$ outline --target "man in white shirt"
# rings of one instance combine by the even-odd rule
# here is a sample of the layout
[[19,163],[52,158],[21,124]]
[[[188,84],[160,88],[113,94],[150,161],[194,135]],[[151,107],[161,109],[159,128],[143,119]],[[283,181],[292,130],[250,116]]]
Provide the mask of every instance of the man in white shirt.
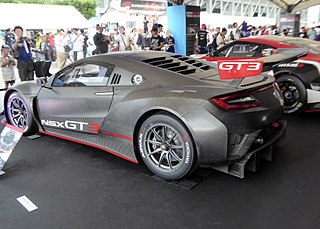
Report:
[[59,29],[57,32],[57,33],[54,38],[55,42],[56,52],[57,50],[57,55],[59,62],[59,67],[60,69],[64,67],[66,62],[67,58],[64,47],[64,41],[65,34],[63,29]]
[[122,26],[120,26],[119,29],[119,33],[116,37],[116,42],[118,42],[119,46],[119,51],[127,51],[131,50],[131,41],[132,43],[131,39],[130,34],[126,34],[125,32],[125,28]]
[[71,40],[72,38],[73,57],[75,62],[78,58],[78,52],[82,52],[83,50],[84,41],[84,37],[79,31],[79,29],[76,28],[72,29],[72,31],[73,34]]
[[222,28],[222,29],[218,36],[217,37],[216,41],[218,48],[219,49],[224,46],[227,42],[228,41],[225,37],[227,33],[227,29],[226,28]]

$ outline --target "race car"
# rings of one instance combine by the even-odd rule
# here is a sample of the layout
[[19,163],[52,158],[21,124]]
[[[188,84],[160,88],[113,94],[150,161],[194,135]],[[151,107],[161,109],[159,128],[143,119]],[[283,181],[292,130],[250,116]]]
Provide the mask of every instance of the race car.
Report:
[[[282,119],[283,111],[281,94],[271,75],[266,71],[268,64],[294,57],[297,53],[276,54],[270,61],[268,56],[259,61],[229,63],[222,62],[220,71],[215,64],[179,55],[148,51],[139,52],[122,52],[90,57],[79,60],[61,70],[49,78],[46,83],[38,85],[32,82],[26,82],[8,89],[4,99],[5,115],[8,123],[23,129],[25,134],[40,133],[80,143],[101,149],[134,163],[143,162],[156,175],[166,180],[175,180],[183,178],[188,175],[197,167],[210,167],[243,178],[245,166],[255,170],[255,163],[259,157],[270,158],[274,144],[281,139],[287,126]],[[245,78],[247,71],[248,75],[257,75]],[[237,74],[239,68],[241,74]]]
[[271,55],[278,52],[279,49],[306,48],[308,49],[307,55],[301,56],[298,60],[285,62],[274,66],[274,73],[278,84],[283,94],[284,100],[284,108],[286,113],[293,113],[303,111],[311,112],[312,111],[320,111],[320,42],[299,38],[276,36],[259,36],[240,39],[230,43],[218,50],[202,58],[212,62],[219,60],[251,59]]

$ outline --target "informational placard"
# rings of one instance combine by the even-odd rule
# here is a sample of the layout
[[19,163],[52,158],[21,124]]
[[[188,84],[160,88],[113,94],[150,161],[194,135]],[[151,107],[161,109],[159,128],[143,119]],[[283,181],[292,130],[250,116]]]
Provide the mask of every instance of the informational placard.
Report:
[[[14,126],[7,124],[5,124],[1,123],[0,128],[1,133],[0,136],[0,171],[1,171],[3,167],[8,160],[13,150],[17,143],[20,139],[23,133],[23,130]],[[0,174],[1,175],[3,174],[3,170]]]
[[175,40],[175,53],[181,55],[190,55],[194,54],[194,47],[196,34],[200,27],[200,6],[193,6],[179,5],[177,6],[173,6],[167,7],[168,27],[171,31],[173,36]]
[[280,15],[280,25],[279,32],[281,32],[285,29],[287,29],[289,33],[289,34],[287,35],[296,37],[299,35],[300,23],[300,14],[294,14],[284,13]]
[[190,55],[194,54],[194,47],[196,34],[198,31],[200,27],[200,7],[198,6],[186,6],[186,55]]
[[166,0],[156,0],[152,1],[146,0],[121,0],[121,7],[126,7],[131,10],[135,11],[139,10],[144,11],[164,11],[166,10],[167,2]]

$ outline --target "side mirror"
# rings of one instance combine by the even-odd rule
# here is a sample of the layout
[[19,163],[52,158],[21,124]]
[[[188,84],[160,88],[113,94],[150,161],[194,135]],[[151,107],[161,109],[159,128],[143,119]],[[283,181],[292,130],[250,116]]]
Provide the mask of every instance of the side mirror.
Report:
[[37,78],[36,81],[37,85],[40,86],[44,86],[47,82],[47,78],[45,77],[39,77],[41,78]]
[[209,56],[215,57],[218,56],[217,50],[210,50],[209,52]]
[[217,56],[215,57],[219,56],[219,54],[216,49],[214,52],[213,50],[213,56]]
[[269,48],[265,48],[267,49],[263,49],[261,52],[263,57],[266,57],[271,55],[276,54],[278,53],[277,49]]

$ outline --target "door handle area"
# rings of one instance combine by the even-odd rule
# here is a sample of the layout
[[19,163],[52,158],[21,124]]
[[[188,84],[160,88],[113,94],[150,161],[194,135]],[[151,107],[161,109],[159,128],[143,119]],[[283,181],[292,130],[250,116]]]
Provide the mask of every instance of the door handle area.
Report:
[[113,95],[113,92],[95,92],[94,94],[97,96],[109,96]]

